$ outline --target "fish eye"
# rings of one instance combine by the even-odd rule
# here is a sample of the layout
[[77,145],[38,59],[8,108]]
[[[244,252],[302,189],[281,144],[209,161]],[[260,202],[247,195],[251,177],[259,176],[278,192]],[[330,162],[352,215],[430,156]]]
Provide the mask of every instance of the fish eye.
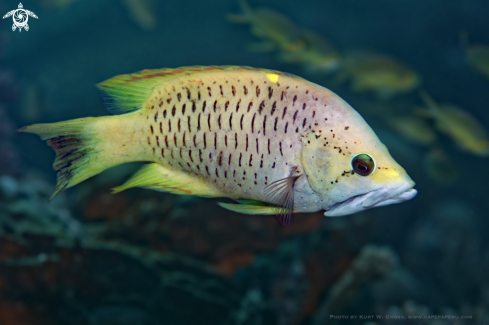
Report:
[[375,161],[371,155],[364,153],[359,153],[361,154],[357,154],[352,158],[351,163],[353,169],[355,173],[359,174],[361,176],[368,176],[372,174],[375,170],[376,165]]

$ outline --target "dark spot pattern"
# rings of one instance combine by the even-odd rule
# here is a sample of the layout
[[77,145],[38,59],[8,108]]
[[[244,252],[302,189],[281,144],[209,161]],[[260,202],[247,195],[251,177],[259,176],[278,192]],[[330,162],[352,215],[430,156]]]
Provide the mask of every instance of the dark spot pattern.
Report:
[[[146,123],[150,124],[144,129],[147,134],[148,154],[158,153],[157,158],[165,165],[207,178],[220,189],[245,189],[249,192],[255,186],[265,186],[271,182],[267,170],[286,166],[295,141],[300,141],[300,124],[305,130],[312,123],[319,122],[315,117],[324,111],[311,110],[319,104],[314,102],[312,96],[303,96],[296,86],[285,78],[282,83],[271,83],[261,71],[250,77],[244,73],[240,78],[230,77],[219,80],[212,77],[201,78],[196,74],[188,74],[191,82],[185,83],[185,76],[178,79],[179,84],[161,84],[156,91],[157,95],[148,103],[151,113]],[[323,115],[320,120],[326,120]],[[302,91],[307,94],[309,90]],[[278,107],[278,101],[282,106]]]

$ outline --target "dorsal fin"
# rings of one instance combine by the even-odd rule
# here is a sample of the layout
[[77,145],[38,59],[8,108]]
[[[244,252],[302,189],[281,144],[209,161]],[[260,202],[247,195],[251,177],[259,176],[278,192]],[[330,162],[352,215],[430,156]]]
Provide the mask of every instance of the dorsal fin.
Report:
[[109,112],[113,114],[122,114],[131,112],[143,108],[144,103],[146,102],[151,92],[156,85],[162,82],[162,80],[157,78],[151,77],[158,72],[169,72],[176,69],[163,69],[161,70],[144,70],[136,73],[116,76],[101,83],[97,84],[97,86],[101,92],[104,104]]
[[173,69],[167,68],[163,69],[145,70],[136,73],[116,76],[97,85],[101,92],[106,107],[111,114],[123,114],[142,109],[153,89],[158,85],[183,76],[189,76],[195,73],[218,71],[254,71],[263,73],[273,82],[277,82],[279,75],[294,78],[299,78],[285,73],[263,69],[258,69],[250,67],[228,66],[192,66]]
[[280,208],[279,212],[276,217],[283,226],[286,227],[290,226],[294,205],[294,197],[293,188],[295,181],[302,175],[294,175],[293,172],[298,168],[294,168],[290,176],[276,181],[265,187],[264,192],[267,201]]

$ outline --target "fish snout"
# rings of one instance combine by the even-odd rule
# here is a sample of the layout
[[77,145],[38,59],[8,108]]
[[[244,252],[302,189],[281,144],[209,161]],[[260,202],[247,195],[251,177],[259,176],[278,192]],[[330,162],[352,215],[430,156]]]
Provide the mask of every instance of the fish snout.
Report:
[[332,217],[336,217],[343,216],[366,210],[372,208],[400,203],[411,199],[416,196],[417,192],[414,188],[415,183],[410,180],[396,187],[385,187],[351,197],[344,201],[335,203],[326,209],[325,216]]
[[383,188],[375,191],[361,204],[365,209],[399,203],[409,200],[413,198],[417,195],[417,190],[412,187],[416,186],[414,181],[410,180],[397,187],[393,188]]

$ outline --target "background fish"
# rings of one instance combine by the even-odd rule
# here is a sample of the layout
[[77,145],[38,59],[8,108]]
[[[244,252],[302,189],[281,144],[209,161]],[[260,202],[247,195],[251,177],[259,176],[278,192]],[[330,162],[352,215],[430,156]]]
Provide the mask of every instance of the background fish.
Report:
[[423,90],[420,94],[428,109],[427,113],[436,121],[436,125],[439,131],[449,136],[457,145],[460,149],[482,156],[489,156],[489,139],[486,131],[483,125],[474,117],[466,111],[454,105],[448,104],[438,104]]
[[420,83],[420,78],[417,73],[405,64],[396,59],[389,56],[368,51],[353,51],[344,56],[344,65],[352,81],[352,87],[355,92],[368,91],[372,92],[382,99],[390,99],[396,95],[408,92],[416,88]]
[[302,32],[290,19],[278,12],[267,8],[259,8],[255,9],[251,8],[245,0],[238,1],[244,13],[243,15],[229,14],[226,16],[229,21],[236,23],[243,23],[250,24],[252,34],[264,41],[250,45],[250,50],[257,51],[269,51],[278,48],[283,50],[292,51],[301,50],[305,45]]
[[78,183],[110,167],[133,161],[151,161],[123,185],[114,189],[114,193],[133,187],[143,187],[178,194],[208,197],[227,197],[237,200],[240,204],[220,204],[227,209],[249,214],[281,214],[280,221],[289,226],[291,212],[314,212],[324,209],[327,216],[342,216],[373,207],[405,201],[415,196],[414,183],[402,168],[392,158],[385,147],[358,113],[331,91],[295,76],[274,71],[240,67],[192,67],[179,69],[145,70],[134,74],[118,76],[99,84],[108,110],[118,116],[79,119],[49,124],[40,124],[24,127],[21,131],[39,134],[58,153],[53,167],[58,171],[58,184],[52,198],[61,191]]

